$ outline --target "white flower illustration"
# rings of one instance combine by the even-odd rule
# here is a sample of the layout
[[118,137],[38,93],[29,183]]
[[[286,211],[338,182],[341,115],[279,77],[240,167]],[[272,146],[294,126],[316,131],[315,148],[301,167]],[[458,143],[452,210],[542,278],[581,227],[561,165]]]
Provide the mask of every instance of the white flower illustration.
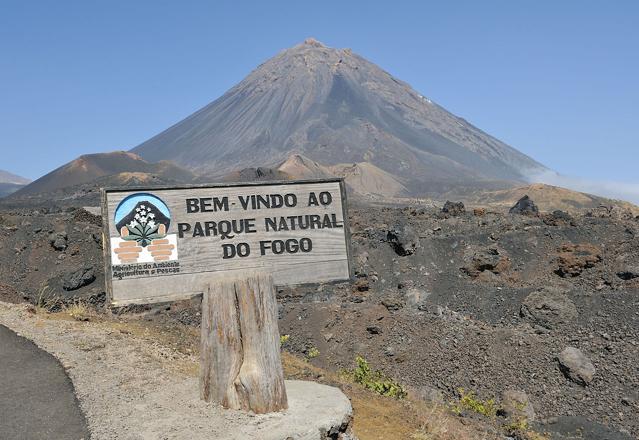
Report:
[[155,239],[166,236],[166,228],[162,228],[160,233],[160,223],[155,218],[159,215],[151,211],[157,208],[153,205],[144,205],[142,204],[135,207],[134,211],[132,210],[133,217],[130,222],[126,225],[128,229],[128,234],[122,236],[126,240],[136,240],[141,246],[146,247]]

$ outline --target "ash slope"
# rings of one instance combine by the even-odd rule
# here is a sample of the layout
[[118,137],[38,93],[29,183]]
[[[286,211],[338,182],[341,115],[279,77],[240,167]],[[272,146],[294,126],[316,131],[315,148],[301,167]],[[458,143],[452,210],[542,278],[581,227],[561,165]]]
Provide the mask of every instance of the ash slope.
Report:
[[[104,179],[115,176],[112,180],[117,184],[125,184],[124,180],[137,176],[140,180],[145,181],[145,177],[158,176],[164,179],[179,181],[190,181],[194,178],[193,174],[169,162],[149,163],[138,156],[129,152],[119,151],[106,153],[86,154],[54,170],[33,182],[14,194],[13,198],[18,198],[51,193],[56,191],[88,184],[110,183]],[[118,176],[122,179],[114,178]]]
[[545,170],[544,166],[450,113],[372,63],[346,49],[329,48],[310,38],[303,43],[280,53],[260,66],[220,98],[132,150],[147,160],[169,160],[202,173],[223,175],[246,167],[273,166],[282,162],[292,154],[299,153],[328,166],[344,163],[368,162],[403,180],[415,192],[423,192],[424,183],[471,183],[478,185],[483,181],[523,181],[531,171]]

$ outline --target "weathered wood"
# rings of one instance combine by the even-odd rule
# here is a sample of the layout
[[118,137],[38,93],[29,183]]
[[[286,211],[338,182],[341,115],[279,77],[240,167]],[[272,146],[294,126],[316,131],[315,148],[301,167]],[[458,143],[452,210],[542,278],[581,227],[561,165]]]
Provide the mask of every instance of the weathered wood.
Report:
[[288,408],[280,355],[276,294],[271,275],[249,272],[243,280],[228,280],[210,285],[204,294],[202,304],[200,394],[202,399],[218,403],[227,408],[264,413],[280,411]]
[[[346,208],[346,193],[343,180],[326,179],[321,181],[209,185],[202,187],[171,187],[148,189],[141,191],[162,199],[170,212],[170,224],[165,233],[176,238],[175,255],[167,259],[176,261],[180,267],[171,273],[158,271],[130,270],[130,268],[146,269],[141,259],[155,248],[145,248],[135,266],[124,264],[117,256],[125,250],[111,251],[111,243],[118,239],[120,248],[129,244],[120,239],[123,235],[114,222],[114,214],[119,204],[129,196],[139,194],[141,190],[105,190],[103,198],[103,214],[105,234],[107,239],[105,254],[107,265],[107,293],[113,305],[164,301],[167,295],[185,298],[201,292],[202,276],[208,280],[216,277],[239,276],[247,270],[268,271],[277,285],[285,285],[346,280],[352,276],[348,223]],[[193,231],[178,235],[178,224],[217,224],[222,221],[241,220],[253,220],[256,229],[254,233],[240,233],[223,239],[219,234],[193,236]],[[306,215],[334,216],[336,227],[280,230],[266,230],[265,218],[286,218]],[[244,209],[239,197],[293,194],[297,199],[297,206],[272,208]],[[260,243],[264,240],[299,240],[303,238],[312,240],[312,249],[308,252],[261,252]],[[228,210],[211,209],[206,212],[188,212],[185,200],[202,198],[228,198]],[[222,245],[245,243],[250,247],[250,254],[242,257],[223,258]],[[309,193],[328,193],[333,198],[329,204],[309,204]],[[155,255],[153,263],[165,259],[166,255]],[[116,274],[118,268],[125,268],[126,276]]]
[[[222,280],[232,275],[238,277],[248,270],[259,270],[264,268],[259,266],[255,266],[242,270],[228,271],[224,274],[217,271],[202,274],[198,276],[190,274],[179,274],[154,278],[113,280],[117,285],[111,304],[117,306],[121,306],[129,304],[140,304],[171,301],[185,299],[203,293],[202,284],[202,278],[214,280],[218,277]],[[328,282],[338,279],[344,279],[344,267],[348,265],[346,260],[335,261],[317,262],[311,266],[292,264],[288,266],[279,266],[269,271],[277,281],[277,285],[299,284],[300,272],[315,282]],[[150,291],[149,286],[154,286],[156,290]]]

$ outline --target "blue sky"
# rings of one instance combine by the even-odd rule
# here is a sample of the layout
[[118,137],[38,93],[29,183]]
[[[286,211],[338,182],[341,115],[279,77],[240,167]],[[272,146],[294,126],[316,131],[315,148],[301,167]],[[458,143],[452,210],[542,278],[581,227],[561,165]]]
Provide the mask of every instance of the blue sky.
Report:
[[223,94],[259,64],[280,51],[312,36],[332,47],[350,47],[449,110],[562,174],[588,179],[639,184],[634,156],[639,150],[639,1],[548,1],[518,2],[510,1],[416,2],[334,1],[310,2],[288,1],[230,2],[222,1],[112,1],[106,2],[1,0],[0,9],[0,167],[33,179],[84,153],[132,148]]

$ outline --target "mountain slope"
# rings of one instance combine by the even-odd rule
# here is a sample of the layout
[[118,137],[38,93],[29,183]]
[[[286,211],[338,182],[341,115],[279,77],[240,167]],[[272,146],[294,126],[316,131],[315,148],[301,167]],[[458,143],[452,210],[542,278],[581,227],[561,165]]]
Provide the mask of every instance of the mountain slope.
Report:
[[390,198],[405,195],[407,191],[406,187],[393,176],[370,163],[362,162],[354,164],[340,164],[330,167],[333,174],[340,177],[343,177],[348,186],[355,192],[359,194]]
[[[192,173],[166,161],[157,163],[149,163],[133,153],[121,151],[91,154],[84,155],[60,167],[40,178],[13,194],[13,197],[29,196],[35,194],[48,193],[97,181],[119,183],[132,180],[144,181],[154,176],[173,181],[191,182],[194,177]],[[113,176],[111,180],[103,178]]]
[[25,186],[21,184],[9,183],[0,183],[0,198],[2,198],[14,193],[24,187]]
[[299,154],[293,154],[277,167],[278,171],[285,173],[292,179],[314,179],[330,177],[335,177],[329,167],[324,166],[310,159]]
[[267,166],[272,167],[286,160],[291,154],[298,153],[327,166],[343,163],[370,163],[392,175],[406,178],[407,186],[424,188],[423,182],[474,183],[498,180],[521,181],[533,170],[545,170],[542,165],[443,109],[375,65],[346,49],[329,48],[310,38],[303,43],[280,53],[260,66],[220,98],[156,136],[131,150],[147,160],[168,159],[193,170],[222,175],[247,167]]
[[364,162],[349,164],[339,164],[331,166],[324,166],[310,159],[295,153],[278,167],[277,171],[287,176],[291,179],[312,179],[332,177],[343,177],[347,187],[355,193],[361,195],[380,197],[393,197],[404,195],[407,191],[406,187],[395,177],[372,164]]
[[27,184],[31,182],[30,180],[20,176],[14,174],[4,170],[0,170],[0,198],[5,197],[17,191],[23,187]]
[[21,185],[25,185],[31,182],[31,180],[14,174],[4,170],[0,170],[0,183],[5,183]]
[[545,211],[561,210],[570,211],[596,208],[600,206],[615,206],[628,210],[636,215],[639,214],[639,207],[631,203],[598,196],[550,185],[537,183],[520,187],[495,191],[479,191],[464,194],[454,193],[444,194],[443,197],[463,201],[471,206],[484,206],[493,208],[501,208],[505,210],[513,206],[522,196],[527,195],[536,203],[540,210]]

